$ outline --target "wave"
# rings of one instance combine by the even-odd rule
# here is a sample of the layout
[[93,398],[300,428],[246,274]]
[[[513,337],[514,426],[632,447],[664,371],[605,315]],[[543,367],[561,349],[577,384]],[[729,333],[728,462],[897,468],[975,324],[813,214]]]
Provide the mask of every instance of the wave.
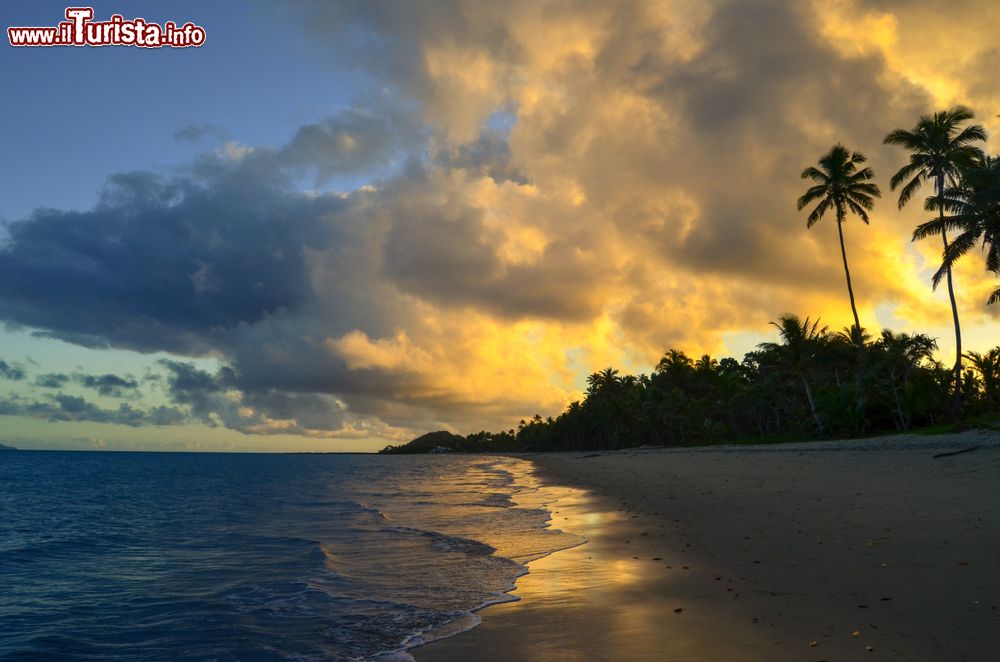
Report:
[[[46,476],[15,489],[0,483],[0,498],[18,517],[0,524],[0,563],[7,569],[0,607],[5,628],[0,657],[180,660],[257,658],[296,659],[407,660],[411,648],[476,627],[483,607],[519,599],[513,594],[530,561],[583,541],[551,526],[550,493],[532,479],[528,464],[520,460],[455,457],[415,458],[390,465],[364,456],[247,456],[234,466],[225,456],[167,455],[93,457],[87,471],[65,460],[57,472],[49,465],[59,453],[26,457],[23,475]],[[115,476],[113,499],[93,474]]]

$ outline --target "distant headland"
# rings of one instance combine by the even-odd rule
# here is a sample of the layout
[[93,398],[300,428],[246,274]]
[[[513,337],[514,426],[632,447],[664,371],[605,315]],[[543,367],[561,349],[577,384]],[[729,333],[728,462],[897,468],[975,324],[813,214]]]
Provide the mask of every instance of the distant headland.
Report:
[[470,450],[482,450],[475,447],[467,448],[468,443],[465,437],[442,430],[440,431],[430,432],[414,439],[407,443],[397,446],[388,446],[381,450],[381,454],[415,454]]

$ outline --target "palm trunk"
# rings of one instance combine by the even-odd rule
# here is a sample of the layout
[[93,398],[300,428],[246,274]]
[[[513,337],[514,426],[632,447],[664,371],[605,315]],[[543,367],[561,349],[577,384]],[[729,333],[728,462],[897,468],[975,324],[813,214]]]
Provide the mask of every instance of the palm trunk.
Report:
[[[908,430],[909,424],[902,405],[898,387],[896,383],[896,376],[895,371],[892,371],[891,377],[892,383],[892,389],[901,428],[904,432]],[[904,381],[904,390],[905,388],[905,379]]]
[[855,326],[857,329],[859,345],[860,343],[860,331],[861,327],[856,307],[850,272],[849,270],[842,228],[843,218],[843,212],[838,206],[837,220],[837,224],[843,263],[845,271],[846,279]]
[[[957,418],[961,406],[962,372],[962,342],[960,322],[954,291],[952,271],[950,265],[946,271],[947,287],[952,311],[956,342],[956,357],[954,369],[955,388],[952,405],[952,417]],[[944,224],[943,194],[944,184],[944,175],[938,175],[937,184],[939,199],[939,218],[941,222],[942,238],[945,252],[947,252],[949,245]]]
[[819,433],[823,433],[823,426],[815,405],[811,389],[808,380],[805,375],[801,375],[801,378],[807,398],[808,403]]

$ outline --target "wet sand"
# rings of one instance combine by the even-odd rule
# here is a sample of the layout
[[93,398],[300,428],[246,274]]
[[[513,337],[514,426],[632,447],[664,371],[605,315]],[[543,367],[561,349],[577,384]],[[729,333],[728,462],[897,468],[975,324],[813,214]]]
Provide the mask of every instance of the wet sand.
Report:
[[[543,480],[565,487],[563,497],[553,507],[553,526],[586,536],[589,543],[533,562],[514,593],[522,600],[482,610],[483,624],[470,632],[410,651],[419,662],[462,660],[713,660],[1000,660],[994,632],[1000,631],[1000,433],[969,433],[936,437],[898,436],[860,442],[824,442],[770,446],[531,455]],[[942,457],[933,455],[974,447],[977,451]]]

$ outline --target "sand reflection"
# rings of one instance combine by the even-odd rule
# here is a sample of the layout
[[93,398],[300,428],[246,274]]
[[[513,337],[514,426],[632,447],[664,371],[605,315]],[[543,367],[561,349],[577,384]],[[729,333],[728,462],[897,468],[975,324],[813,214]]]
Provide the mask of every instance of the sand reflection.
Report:
[[[544,486],[552,515],[551,526],[586,538],[587,543],[530,562],[530,574],[519,579],[515,593],[521,600],[488,608],[479,614],[484,622],[474,631],[412,651],[416,660],[522,660],[542,662],[586,660],[755,660],[740,640],[717,641],[713,634],[722,624],[716,609],[710,617],[697,608],[700,598],[684,586],[683,560],[655,557],[647,541],[653,532],[645,531],[626,512],[608,509],[606,501],[581,488]],[[537,481],[537,477],[520,473],[531,465],[518,466],[518,480]]]

